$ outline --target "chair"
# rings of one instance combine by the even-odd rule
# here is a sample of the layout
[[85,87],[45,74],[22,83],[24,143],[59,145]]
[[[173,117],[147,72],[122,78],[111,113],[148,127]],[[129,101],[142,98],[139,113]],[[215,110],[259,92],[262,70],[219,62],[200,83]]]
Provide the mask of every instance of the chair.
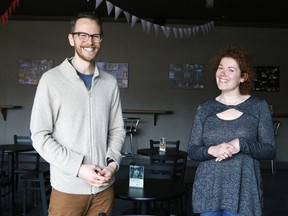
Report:
[[[15,166],[14,170],[15,180],[15,192],[16,190],[17,192],[19,175],[22,174],[26,173],[32,170],[38,170],[39,166],[40,156],[35,150],[31,151],[23,152],[19,153],[15,153],[15,163],[14,161]],[[17,145],[32,145],[32,141],[30,136],[24,136],[14,135],[14,144]]]
[[172,182],[173,178],[173,167],[164,165],[162,164],[155,164],[151,165],[149,164],[144,166],[144,178],[152,179],[156,179],[171,180]]
[[[187,160],[187,153],[185,152],[182,154],[180,154],[176,156],[160,155],[151,155],[150,158],[150,162],[152,166],[164,166],[171,168],[172,173],[170,173],[171,175],[170,180],[174,181],[182,185],[184,182],[185,173]],[[183,202],[182,197],[179,201],[179,206],[181,214],[182,216],[183,214]],[[156,172],[160,175],[165,175],[165,171],[159,170],[161,171]],[[170,201],[168,204],[168,209],[170,209]],[[144,172],[144,177],[145,175],[145,170]]]
[[131,118],[123,118],[124,122],[124,126],[126,133],[127,137],[128,135],[130,139],[130,148],[131,152],[129,153],[123,153],[123,157],[133,157],[134,155],[134,150],[133,135],[137,132],[137,128],[140,121],[140,118],[135,118],[129,117]]
[[[180,145],[180,141],[178,140],[176,141],[166,141],[166,149],[174,149],[179,150]],[[161,141],[150,140],[150,148],[159,148],[160,142]]]
[[37,194],[40,190],[41,200],[41,202],[43,214],[43,216],[47,216],[48,214],[48,205],[50,197],[51,192],[50,175],[50,171],[49,167],[44,166],[39,168],[39,170],[32,170],[21,176],[21,181],[22,179],[24,187],[23,200],[23,215],[27,215],[27,203],[28,191],[32,191],[33,193],[34,201],[34,205],[37,205]]
[[184,154],[180,154],[176,156],[160,155],[151,155],[150,158],[150,163],[151,165],[155,165],[159,164],[164,166],[168,166],[173,168],[173,174],[172,179],[173,181],[177,181],[178,183],[183,184],[184,180],[186,167],[187,159],[187,153],[185,152],[182,153]]
[[[164,165],[165,164],[160,164],[156,164],[150,165],[152,164],[146,165],[144,167],[144,178],[149,179],[160,179],[164,180],[173,181],[174,175],[173,167]],[[150,209],[150,213],[153,213],[153,215],[169,215],[168,210],[170,210],[170,202],[166,202],[168,206],[169,207],[165,208],[163,206],[165,202],[153,202],[153,207],[151,211]],[[161,204],[157,206],[157,203],[159,203]]]
[[[12,184],[12,180],[8,173],[7,172],[8,169],[4,167],[4,150],[2,149],[0,149],[0,212],[3,212],[2,205],[2,198],[8,196],[10,192],[11,193],[12,193],[12,189],[13,185]],[[12,213],[13,204],[9,203],[9,210],[10,216]],[[10,198],[9,201],[10,202],[11,202]]]
[[[274,132],[275,140],[277,136],[278,135],[278,131],[280,126],[280,121],[274,120],[273,119],[273,124]],[[276,174],[277,170],[276,162],[276,158],[275,158],[271,160],[271,164],[272,174]]]

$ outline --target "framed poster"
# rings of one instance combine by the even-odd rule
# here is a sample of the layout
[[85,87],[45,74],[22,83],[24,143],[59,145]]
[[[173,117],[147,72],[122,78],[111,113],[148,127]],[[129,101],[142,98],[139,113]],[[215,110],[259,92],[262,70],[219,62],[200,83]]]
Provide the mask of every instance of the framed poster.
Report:
[[280,67],[278,66],[257,66],[256,69],[256,78],[254,84],[254,90],[257,91],[261,91],[278,92],[280,89],[279,85],[280,77]]
[[169,85],[171,88],[190,89],[204,89],[205,85],[204,84],[204,65],[202,64],[170,64],[169,79]]
[[38,84],[39,81],[43,73],[47,71],[53,67],[53,61],[51,60],[46,59],[40,60],[28,60],[22,59],[20,60],[19,61],[19,73],[18,71],[19,79],[19,83],[22,84]]
[[117,80],[119,88],[128,88],[128,63],[118,63],[102,62],[98,62],[96,63],[99,68],[113,75]]

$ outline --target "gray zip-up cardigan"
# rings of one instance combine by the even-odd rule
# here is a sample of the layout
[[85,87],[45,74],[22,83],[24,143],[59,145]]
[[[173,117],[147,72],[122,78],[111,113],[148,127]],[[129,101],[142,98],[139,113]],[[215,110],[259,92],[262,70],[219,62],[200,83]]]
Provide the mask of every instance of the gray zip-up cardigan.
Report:
[[32,111],[30,127],[32,136],[33,146],[46,161],[50,163],[51,180],[51,184],[55,189],[66,193],[77,194],[95,194],[107,188],[105,187],[93,187],[77,176],[81,164],[95,164],[103,168],[106,166],[106,161],[107,157],[112,158],[119,166],[121,159],[121,152],[125,137],[122,113],[118,87],[116,79],[111,75],[96,68],[92,80],[92,86],[90,90],[85,87],[84,82],[80,79],[72,65],[66,59],[58,66],[50,70],[43,74],[40,80],[35,97]]

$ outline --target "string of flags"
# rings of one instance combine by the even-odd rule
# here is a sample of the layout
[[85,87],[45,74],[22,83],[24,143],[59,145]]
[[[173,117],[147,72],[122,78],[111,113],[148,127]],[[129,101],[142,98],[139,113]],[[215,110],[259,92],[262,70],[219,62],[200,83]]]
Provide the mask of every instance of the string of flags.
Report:
[[[198,35],[201,31],[204,35],[205,34],[209,33],[214,27],[214,21],[211,21],[205,24],[197,26],[185,27],[174,27],[162,25],[162,26],[140,18],[128,12],[123,10],[117,6],[106,0],[105,0],[107,8],[108,15],[110,15],[114,8],[115,15],[114,16],[115,22],[123,11],[127,21],[127,23],[131,24],[131,28],[133,28],[139,19],[143,27],[142,28],[143,32],[150,33],[152,28],[154,27],[155,32],[157,36],[160,29],[162,31],[166,38],[170,37],[172,31],[172,34],[173,32],[175,38],[185,38],[183,37],[189,38],[193,35],[194,36]],[[0,17],[0,25],[5,24],[8,22],[9,18],[19,5],[20,0],[13,0],[12,2],[4,13]],[[102,0],[95,0],[95,9],[97,9],[99,5],[104,1]]]
[[10,15],[11,17],[12,12],[15,12],[16,7],[20,6],[19,5],[19,1],[21,0],[13,0],[12,2],[7,9],[3,14],[3,15],[0,16],[0,25],[5,24],[8,22]]
[[[206,34],[210,32],[214,27],[214,21],[211,21],[205,24],[197,26],[185,27],[174,27],[162,25],[155,24],[149,21],[140,18],[128,12],[123,10],[117,6],[106,0],[105,0],[107,9],[108,15],[110,15],[114,8],[115,15],[114,13],[114,20],[116,21],[121,13],[123,12],[126,18],[128,24],[131,24],[131,28],[133,28],[137,22],[139,20],[140,20],[142,27],[143,32],[150,33],[152,28],[154,27],[155,34],[158,35],[160,29],[163,33],[166,38],[168,38],[173,34],[176,39],[179,38],[190,38],[190,37],[198,35],[200,33]],[[99,5],[104,1],[102,0],[95,0],[95,9],[97,9]]]

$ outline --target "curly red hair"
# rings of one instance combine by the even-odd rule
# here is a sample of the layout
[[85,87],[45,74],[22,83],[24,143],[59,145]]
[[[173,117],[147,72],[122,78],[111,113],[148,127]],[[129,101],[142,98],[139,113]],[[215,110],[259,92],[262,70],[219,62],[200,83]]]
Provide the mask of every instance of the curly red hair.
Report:
[[212,62],[212,71],[216,71],[222,58],[227,57],[233,58],[238,64],[240,69],[241,75],[241,77],[245,77],[245,81],[239,85],[240,94],[245,95],[249,94],[254,88],[255,72],[255,68],[254,64],[252,60],[251,52],[246,49],[234,46],[230,46],[226,48],[225,48],[220,51],[219,55],[214,58]]

